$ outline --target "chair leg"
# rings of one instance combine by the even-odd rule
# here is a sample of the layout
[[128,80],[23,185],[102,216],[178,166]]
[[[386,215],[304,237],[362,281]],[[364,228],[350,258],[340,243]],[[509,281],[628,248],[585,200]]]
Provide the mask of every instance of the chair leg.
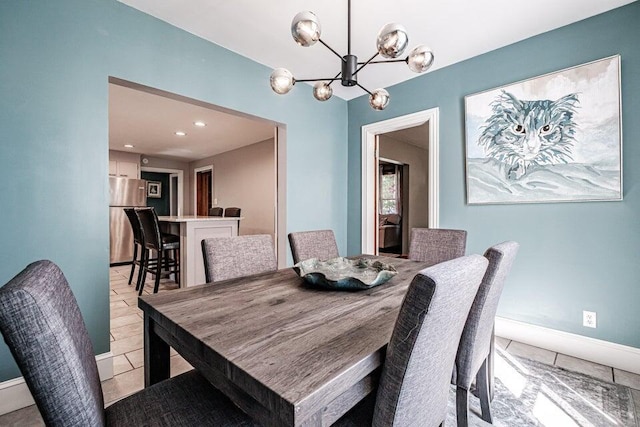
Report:
[[136,284],[136,291],[139,291],[141,286],[143,286],[144,281],[143,276],[143,272],[145,275],[145,279],[146,277],[146,271],[145,273],[147,254],[146,256],[147,250],[143,247],[141,247],[141,254],[139,263],[139,267],[138,276]]
[[143,250],[143,254],[142,267],[140,271],[141,275],[141,277],[139,277],[139,297],[143,292],[146,279],[147,271],[149,264],[150,255],[150,251],[148,249],[144,248]]
[[456,407],[457,427],[468,427],[468,389],[461,387],[456,387]]
[[491,336],[490,349],[488,359],[488,373],[489,395],[490,401],[493,401],[494,395],[495,373],[494,375],[495,355],[495,325],[494,325]]
[[159,250],[158,253],[158,259],[156,269],[155,279],[154,290],[153,292],[154,294],[158,292],[163,263],[165,260],[166,255],[163,250]]
[[128,282],[128,285],[131,285],[134,273],[136,262],[137,261],[138,245],[134,243],[134,250],[132,263],[130,275]]
[[180,285],[180,258],[180,252],[179,248],[174,250],[175,262],[175,270],[174,277],[177,284]]
[[476,376],[476,388],[477,388],[481,406],[482,418],[485,422],[492,424],[492,419],[490,403],[489,365],[489,356],[484,361]]

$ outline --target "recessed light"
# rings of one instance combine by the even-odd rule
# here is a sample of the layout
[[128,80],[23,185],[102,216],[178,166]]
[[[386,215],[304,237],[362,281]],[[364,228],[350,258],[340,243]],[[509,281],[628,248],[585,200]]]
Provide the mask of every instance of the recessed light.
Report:
[[177,131],[176,130],[175,135],[179,136],[183,137],[181,136],[186,136],[186,133],[182,131]]
[[124,147],[127,148],[134,148],[134,145],[130,144],[125,144]]
[[195,121],[194,124],[197,127],[205,127],[206,125],[207,124],[201,121]]

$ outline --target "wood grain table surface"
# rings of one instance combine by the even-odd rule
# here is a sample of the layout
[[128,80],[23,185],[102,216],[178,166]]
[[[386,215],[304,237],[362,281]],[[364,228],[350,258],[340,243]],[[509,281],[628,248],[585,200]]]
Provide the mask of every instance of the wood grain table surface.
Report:
[[171,346],[241,408],[265,426],[321,426],[330,425],[373,390],[377,384],[377,378],[399,309],[409,283],[420,270],[427,266],[423,263],[395,258],[379,258],[397,268],[398,274],[385,284],[364,291],[350,292],[312,289],[290,268],[264,274],[143,297],[139,298],[139,307],[144,311],[145,345],[145,386],[150,385],[169,377],[169,346]]

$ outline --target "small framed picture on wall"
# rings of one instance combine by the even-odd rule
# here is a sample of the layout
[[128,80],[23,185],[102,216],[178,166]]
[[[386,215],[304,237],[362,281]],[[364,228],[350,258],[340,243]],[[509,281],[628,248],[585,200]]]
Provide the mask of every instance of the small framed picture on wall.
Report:
[[147,184],[147,197],[152,198],[161,198],[162,183],[158,181],[148,181]]

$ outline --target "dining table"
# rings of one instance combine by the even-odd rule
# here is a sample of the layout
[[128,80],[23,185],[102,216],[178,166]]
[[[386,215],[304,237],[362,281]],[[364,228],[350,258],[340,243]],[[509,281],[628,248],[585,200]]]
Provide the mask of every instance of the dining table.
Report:
[[144,379],[146,387],[168,378],[170,374],[170,346],[253,419],[265,426],[329,426],[376,389],[387,346],[406,291],[413,277],[428,265],[424,263],[405,259],[366,256],[394,266],[398,273],[384,284],[358,291],[341,291],[314,287],[299,276],[292,268],[140,297],[138,303],[144,314]]

